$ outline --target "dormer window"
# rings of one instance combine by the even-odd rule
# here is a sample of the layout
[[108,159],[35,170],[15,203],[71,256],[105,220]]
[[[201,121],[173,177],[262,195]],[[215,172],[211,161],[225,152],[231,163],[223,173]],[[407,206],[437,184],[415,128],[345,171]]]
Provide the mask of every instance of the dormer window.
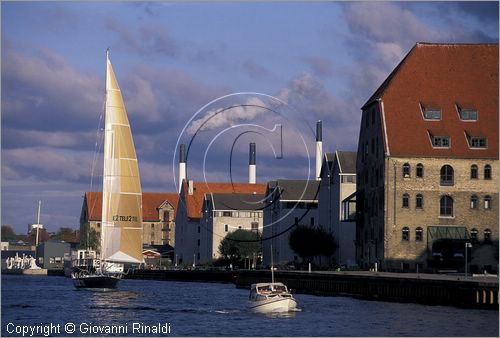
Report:
[[487,147],[487,137],[471,136],[466,132],[465,131],[465,136],[467,140],[469,148],[478,149],[486,149]]
[[424,120],[441,120],[441,109],[432,107],[427,107],[420,103],[420,107]]
[[430,137],[431,144],[433,147],[434,148],[449,148],[450,146],[450,138],[447,136],[436,136],[432,135],[430,131],[428,131],[429,139]]
[[460,120],[465,121],[477,121],[478,117],[478,112],[476,109],[470,108],[462,108],[460,105],[456,104],[456,108],[460,118]]

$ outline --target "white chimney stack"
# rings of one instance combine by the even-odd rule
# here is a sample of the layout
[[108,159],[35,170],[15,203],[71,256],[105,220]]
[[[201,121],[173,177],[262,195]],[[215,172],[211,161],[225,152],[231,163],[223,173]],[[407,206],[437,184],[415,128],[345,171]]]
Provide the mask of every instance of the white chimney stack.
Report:
[[181,191],[183,182],[186,178],[186,159],[185,148],[185,144],[181,144],[180,146],[179,153],[179,194]]
[[322,161],[322,124],[321,120],[318,120],[316,126],[316,180],[320,180],[321,169]]
[[250,143],[249,152],[249,184],[256,184],[256,144],[254,143]]

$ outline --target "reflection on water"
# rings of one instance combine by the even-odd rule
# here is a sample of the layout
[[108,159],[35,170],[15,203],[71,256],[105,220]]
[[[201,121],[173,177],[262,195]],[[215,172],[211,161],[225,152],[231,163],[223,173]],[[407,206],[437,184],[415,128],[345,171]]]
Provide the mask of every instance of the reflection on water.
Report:
[[109,292],[76,291],[70,279],[61,277],[25,276],[6,276],[2,277],[2,336],[7,336],[6,325],[10,322],[16,325],[37,325],[41,323],[64,324],[70,322],[78,326],[82,323],[91,323],[95,325],[129,325],[138,322],[150,325],[169,323],[172,336],[449,336],[498,336],[498,311],[473,310],[439,306],[429,306],[360,300],[346,297],[322,297],[300,294],[295,295],[301,311],[265,315],[252,313],[247,308],[248,290],[238,289],[232,284],[174,282],[158,281],[122,280],[118,290]]

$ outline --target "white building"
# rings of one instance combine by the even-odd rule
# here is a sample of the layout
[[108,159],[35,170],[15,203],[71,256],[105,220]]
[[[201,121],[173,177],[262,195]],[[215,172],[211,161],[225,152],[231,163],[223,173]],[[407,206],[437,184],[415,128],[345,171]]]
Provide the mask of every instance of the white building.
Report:
[[203,215],[200,224],[200,263],[208,262],[221,257],[218,250],[219,244],[226,235],[238,229],[250,230],[255,232],[262,233],[263,221],[263,194],[249,194],[205,193]]
[[356,165],[357,152],[351,152],[337,151],[334,153],[326,153],[323,160],[321,174],[318,211],[319,217],[319,226],[334,235],[337,245],[337,249],[334,256],[334,264],[349,266],[355,266],[355,246],[356,228],[355,217]]
[[266,206],[264,210],[263,249],[263,260],[264,264],[270,265],[271,261],[271,244],[272,248],[273,261],[277,264],[284,264],[289,262],[298,261],[299,257],[291,249],[289,245],[289,235],[296,225],[305,225],[313,227],[318,224],[318,197],[319,181],[303,180],[276,180],[268,183],[266,194]]
[[242,194],[264,194],[267,185],[261,184],[235,183],[212,183],[188,181],[184,180],[181,188],[175,222],[176,226],[175,237],[175,260],[177,263],[198,264],[202,257],[202,228],[207,224],[201,222],[203,216],[205,196],[212,194],[228,194],[233,197]]

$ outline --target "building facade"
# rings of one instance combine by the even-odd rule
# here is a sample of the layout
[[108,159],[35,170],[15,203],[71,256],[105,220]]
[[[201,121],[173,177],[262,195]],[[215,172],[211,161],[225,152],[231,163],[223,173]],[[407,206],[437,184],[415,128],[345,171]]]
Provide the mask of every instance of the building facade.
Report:
[[[175,245],[175,217],[178,201],[178,194],[174,193],[159,193],[143,192],[143,244],[156,245],[162,245],[167,244],[173,246]],[[80,219],[80,225],[81,243],[87,243],[90,232],[90,229],[94,230],[98,238],[100,238],[101,228],[102,206],[102,192],[86,192],[84,198]]]
[[338,151],[334,153],[325,153],[322,165],[319,192],[318,210],[319,226],[325,230],[333,234],[337,245],[337,248],[331,264],[351,267],[356,265],[355,247],[356,224],[354,219],[355,211],[355,205],[349,204],[349,200],[356,191],[356,152]]
[[[264,194],[266,187],[264,184],[235,183],[217,183],[195,182],[191,180],[184,180],[181,189],[176,217],[175,250],[175,260],[176,264],[198,264],[202,258],[202,251],[204,256],[208,262],[208,254],[210,250],[202,248],[202,236],[205,236],[204,244],[208,243],[206,223],[202,223],[203,214],[205,209],[205,196],[212,194],[228,194],[233,196],[238,196],[238,194]],[[214,253],[212,248],[211,256]],[[202,227],[204,230],[202,235]]]
[[267,265],[271,265],[271,259],[276,264],[285,264],[293,262],[298,262],[299,258],[297,254],[293,252],[289,245],[289,237],[295,226],[302,225],[314,227],[318,226],[318,209],[319,181],[303,180],[280,180],[272,181],[267,184],[266,198],[264,211],[263,243],[263,263]]
[[417,43],[363,107],[357,156],[357,176],[356,255],[358,264],[364,268],[372,268],[377,264],[378,268],[391,271],[435,271],[441,269],[464,270],[466,263],[469,271],[498,271],[498,111],[498,44],[433,44]]
[[200,223],[200,263],[208,263],[215,259],[222,257],[218,250],[220,242],[228,234],[238,229],[249,230],[261,234],[263,226],[263,206],[264,194],[211,194],[205,194],[203,213]]
[[47,269],[63,269],[64,265],[64,259],[65,255],[69,255],[71,250],[70,244],[65,242],[59,241],[47,241],[38,245],[36,249],[37,265],[42,268]]

